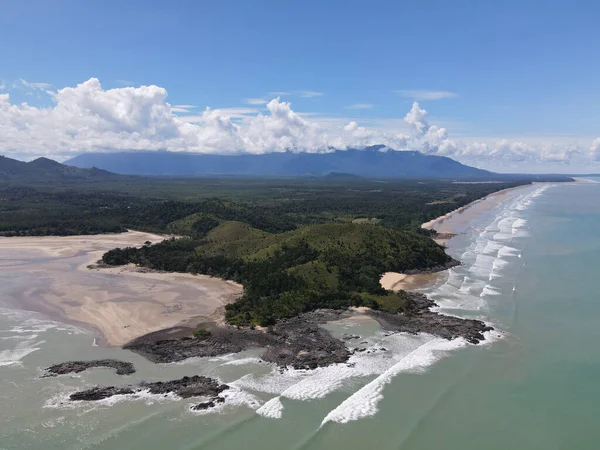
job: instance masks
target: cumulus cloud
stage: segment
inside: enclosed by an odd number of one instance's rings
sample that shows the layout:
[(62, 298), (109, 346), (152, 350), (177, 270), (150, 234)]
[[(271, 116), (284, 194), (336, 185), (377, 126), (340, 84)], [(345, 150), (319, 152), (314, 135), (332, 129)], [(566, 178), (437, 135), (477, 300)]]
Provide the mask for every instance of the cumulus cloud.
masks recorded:
[[(57, 155), (67, 157), (74, 153), (97, 150), (163, 150), (224, 153), (259, 153), (289, 150), (323, 152), (336, 148), (345, 149), (351, 146), (365, 146), (387, 136), (383, 133), (375, 134), (363, 128), (330, 130), (322, 127), (317, 123), (309, 122), (293, 111), (289, 102), (284, 102), (278, 97), (268, 102), (265, 115), (254, 108), (239, 108), (207, 109), (199, 115), (177, 115), (176, 111), (189, 110), (191, 105), (171, 106), (167, 101), (167, 91), (157, 86), (126, 87), (114, 89), (104, 89), (98, 79), (93, 78), (74, 87), (66, 87), (53, 94), (54, 107), (38, 108), (25, 103), (18, 105), (11, 104), (9, 94), (0, 95), (0, 151), (6, 154)], [(402, 139), (390, 133), (389, 142), (404, 143)]]
[(589, 157), (584, 149), (578, 143), (539, 142), (534, 144), (505, 139), (500, 139), (492, 143), (476, 142), (463, 142), (450, 139), (446, 129), (429, 123), (426, 117), (428, 112), (415, 101), (404, 119), (412, 131), (408, 146), (426, 153), (447, 156), (471, 163), (484, 162), (494, 162), (507, 165), (514, 163), (526, 163), (530, 165), (540, 162), (568, 164), (588, 160), (600, 160), (600, 138), (595, 140), (591, 147)]
[[(583, 148), (576, 144), (560, 145), (555, 143), (533, 144), (501, 139), (494, 142), (465, 142), (453, 140), (446, 129), (430, 123), (427, 118), (428, 112), (415, 101), (400, 126), (398, 119), (388, 121), (388, 127), (364, 126), (369, 121), (328, 118), (297, 113), (290, 103), (277, 97), (267, 102), (264, 110), (248, 107), (214, 109), (208, 108), (198, 114), (189, 114), (194, 105), (172, 105), (167, 102), (167, 90), (157, 86), (125, 87), (105, 90), (97, 79), (93, 78), (74, 87), (67, 87), (50, 93), (54, 102), (53, 107), (37, 107), (24, 103), (18, 105), (11, 103), (9, 94), (0, 94), (0, 154), (33, 157), (43, 155), (64, 158), (86, 151), (160, 150), (229, 154), (279, 152), (285, 151), (328, 152), (334, 149), (363, 148), (370, 145), (381, 144), (396, 150), (419, 150), (425, 153), (449, 156), (464, 161), (531, 162), (542, 161), (567, 163), (572, 160), (600, 160), (600, 138), (595, 140), (590, 147)], [(45, 84), (33, 89), (45, 89)]]
[(418, 102), (414, 102), (410, 111), (406, 115), (404, 119), (405, 121), (411, 128), (416, 135), (421, 136), (425, 134), (429, 127), (429, 125), (425, 119), (428, 111), (421, 108)]
[(454, 98), (458, 96), (458, 94), (449, 91), (429, 90), (396, 90), (392, 91), (404, 97), (412, 99), (419, 101), (424, 100), (437, 100), (450, 98)]

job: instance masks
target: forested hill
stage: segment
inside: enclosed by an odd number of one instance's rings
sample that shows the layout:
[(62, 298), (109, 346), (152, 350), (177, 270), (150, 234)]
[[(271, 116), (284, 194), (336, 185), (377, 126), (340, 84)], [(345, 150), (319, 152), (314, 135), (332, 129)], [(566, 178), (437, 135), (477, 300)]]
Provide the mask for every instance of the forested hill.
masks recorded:
[(214, 175), (221, 174), (275, 176), (324, 175), (334, 172), (370, 177), (405, 178), (493, 179), (498, 177), (491, 172), (467, 166), (449, 158), (440, 156), (426, 155), (416, 151), (405, 151), (383, 150), (385, 146), (374, 146), (362, 150), (354, 149), (333, 151), (329, 153), (284, 152), (255, 155), (223, 155), (162, 152), (85, 153), (66, 162), (79, 168), (96, 167), (122, 174), (183, 176)]
[(159, 244), (137, 248), (115, 249), (105, 254), (102, 259), (106, 264), (117, 265), (132, 263), (160, 270), (206, 274), (240, 282), (245, 286), (244, 296), (237, 302), (227, 306), (227, 321), (237, 325), (270, 325), (281, 319), (319, 308), (336, 308), (352, 306), (367, 306), (396, 312), (407, 309), (406, 295), (387, 292), (380, 286), (379, 279), (385, 271), (440, 270), (455, 263), (433, 240), (415, 233), (390, 229), (375, 225), (354, 223), (313, 225), (282, 233), (273, 234), (253, 228), (244, 222), (221, 221), (216, 217), (194, 217), (191, 227), (196, 230), (196, 238), (172, 239)]
[(1, 156), (0, 157), (0, 182), (6, 182), (14, 184), (18, 184), (46, 182), (58, 182), (81, 181), (91, 180), (96, 181), (117, 179), (122, 177), (118, 175), (102, 170), (95, 168), (79, 168), (62, 164), (47, 158), (41, 157), (30, 162), (25, 162)]
[(126, 178), (125, 181), (65, 184), (22, 186), (0, 183), (0, 235), (13, 236), (90, 234), (134, 229), (169, 233), (186, 237), (136, 249), (116, 249), (103, 256), (106, 263), (116, 265), (130, 262), (162, 270), (208, 274), (239, 281), (246, 287), (243, 299), (228, 307), (227, 316), (230, 323), (244, 325), (266, 325), (301, 312), (323, 307), (367, 306), (410, 313), (411, 307), (406, 296), (384, 291), (379, 284), (379, 276), (387, 271), (436, 270), (454, 263), (419, 225), (498, 190), (525, 183), (457, 183), (445, 181), (370, 180), (353, 177), (335, 176), (322, 178), (274, 179), (249, 178), (163, 179)]

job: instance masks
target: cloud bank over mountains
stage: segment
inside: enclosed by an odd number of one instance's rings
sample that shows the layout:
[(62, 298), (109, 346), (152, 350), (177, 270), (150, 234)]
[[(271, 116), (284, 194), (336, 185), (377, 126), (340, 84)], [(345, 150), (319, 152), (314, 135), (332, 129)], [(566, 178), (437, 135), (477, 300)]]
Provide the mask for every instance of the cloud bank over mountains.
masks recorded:
[[(262, 110), (247, 108), (206, 109), (199, 115), (185, 116), (193, 106), (189, 105), (170, 105), (167, 101), (167, 90), (157, 86), (126, 87), (104, 90), (98, 79), (93, 78), (76, 86), (50, 91), (51, 86), (44, 83), (29, 84), (31, 89), (43, 89), (53, 100), (52, 107), (35, 107), (24, 103), (17, 105), (11, 103), (9, 93), (0, 94), (0, 154), (24, 157), (48, 156), (63, 159), (88, 151), (163, 150), (227, 154), (244, 153), (256, 154), (287, 151), (326, 152), (335, 149), (361, 148), (380, 143), (397, 150), (419, 150), (425, 153), (449, 156), (462, 161), (484, 165), (489, 162), (503, 163), (578, 162), (600, 161), (600, 137), (587, 145), (548, 143), (527, 144), (522, 142), (502, 140), (493, 143), (456, 141), (450, 138), (447, 129), (428, 123), (427, 113), (416, 100), (404, 118), (406, 126), (400, 131), (360, 126), (355, 120), (342, 125), (337, 121), (310, 119), (292, 110), (291, 104), (276, 97), (267, 102)], [(249, 104), (263, 104), (257, 99), (248, 99)]]

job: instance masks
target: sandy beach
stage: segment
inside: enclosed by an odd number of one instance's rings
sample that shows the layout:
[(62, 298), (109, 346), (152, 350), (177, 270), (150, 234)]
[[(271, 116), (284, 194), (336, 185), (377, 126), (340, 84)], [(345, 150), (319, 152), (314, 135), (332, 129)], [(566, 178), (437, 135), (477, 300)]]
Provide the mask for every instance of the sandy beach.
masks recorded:
[[(501, 202), (512, 196), (517, 195), (524, 189), (531, 188), (531, 185), (523, 185), (499, 191), (477, 200), (434, 219), (421, 225), (423, 229), (433, 229), (439, 233), (439, 237), (434, 239), (439, 245), (445, 245), (453, 237), (458, 234), (465, 232), (476, 218), (482, 214), (493, 209)], [(388, 272), (383, 274), (380, 280), (381, 286), (385, 289), (394, 291), (405, 290), (413, 290), (425, 287), (439, 279), (441, 273), (428, 273), (424, 274), (410, 275), (393, 272)]]
[(90, 325), (97, 333), (98, 341), (109, 345), (120, 346), (141, 335), (176, 325), (218, 318), (224, 305), (236, 300), (242, 293), (242, 286), (232, 282), (200, 275), (144, 272), (131, 266), (103, 269), (88, 269), (88, 265), (97, 261), (105, 251), (117, 247), (143, 245), (146, 241), (157, 242), (163, 240), (165, 236), (132, 231), (127, 233), (89, 236), (0, 238), (0, 267), (7, 271), (11, 271), (19, 282), (3, 301), (21, 309), (43, 312), (61, 320)]
[(392, 272), (385, 272), (380, 280), (381, 286), (385, 289), (393, 291), (406, 290), (412, 290), (421, 288), (438, 279), (440, 275), (439, 273), (428, 273), (411, 275)]
[[(472, 220), (483, 213), (491, 210), (504, 200), (524, 189), (532, 187), (529, 185), (523, 185), (499, 191), (486, 196), (421, 225), (425, 229), (432, 229), (441, 234), (447, 234), (452, 235), (464, 233), (469, 226)], [(447, 239), (441, 242), (446, 243)]]

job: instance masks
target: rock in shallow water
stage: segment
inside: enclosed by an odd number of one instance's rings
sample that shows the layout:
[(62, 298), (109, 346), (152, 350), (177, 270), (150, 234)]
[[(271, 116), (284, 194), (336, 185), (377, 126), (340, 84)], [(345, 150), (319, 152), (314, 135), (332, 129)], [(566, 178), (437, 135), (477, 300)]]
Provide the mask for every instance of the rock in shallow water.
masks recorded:
[(101, 360), (79, 361), (71, 361), (58, 364), (51, 366), (46, 369), (48, 376), (82, 372), (88, 369), (102, 367), (115, 369), (118, 375), (127, 375), (135, 373), (135, 369), (133, 364), (129, 362), (125, 362), (111, 359), (103, 359)]
[(70, 400), (95, 401), (105, 399), (117, 395), (135, 394), (147, 391), (151, 394), (159, 395), (172, 393), (182, 398), (199, 397), (210, 397), (214, 400), (221, 392), (229, 388), (229, 386), (219, 383), (217, 379), (195, 375), (191, 377), (186, 376), (180, 379), (164, 382), (143, 382), (136, 386), (114, 387), (116, 386), (100, 387), (96, 387), (75, 393), (70, 395)]
[[(260, 358), (264, 361), (277, 364), (281, 368), (292, 367), (296, 369), (313, 369), (347, 361), (352, 354), (343, 341), (335, 338), (318, 325), (352, 315), (349, 311), (318, 310), (280, 321), (269, 332), (228, 326), (215, 328), (210, 334), (201, 338), (193, 338), (184, 336), (170, 337), (168, 330), (157, 332), (138, 338), (124, 347), (142, 355), (154, 362), (161, 363), (180, 361), (192, 357), (212, 357), (254, 348), (266, 348)], [(476, 344), (485, 339), (483, 332), (493, 330), (482, 321), (443, 315), (429, 310), (437, 304), (420, 293), (407, 292), (409, 301), (407, 313), (396, 313), (381, 311), (373, 311), (369, 313), (387, 332), (427, 333), (447, 339), (463, 338), (471, 343)], [(351, 335), (352, 340), (360, 337)], [(360, 352), (365, 349), (354, 350)], [(367, 345), (366, 341), (360, 343)]]

